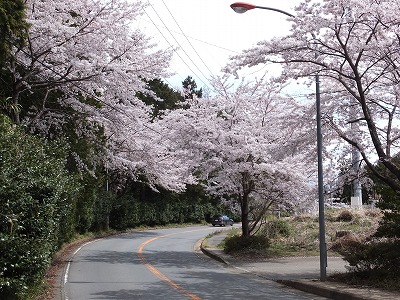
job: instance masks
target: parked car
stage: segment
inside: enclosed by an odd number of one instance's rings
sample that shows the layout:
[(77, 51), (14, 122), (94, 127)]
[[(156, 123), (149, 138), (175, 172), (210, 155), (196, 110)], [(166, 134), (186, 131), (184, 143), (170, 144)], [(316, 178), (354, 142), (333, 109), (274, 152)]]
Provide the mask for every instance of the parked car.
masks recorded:
[(214, 226), (218, 225), (220, 226), (224, 226), (228, 225), (233, 226), (234, 222), (231, 218), (225, 215), (214, 215), (211, 219), (211, 224)]

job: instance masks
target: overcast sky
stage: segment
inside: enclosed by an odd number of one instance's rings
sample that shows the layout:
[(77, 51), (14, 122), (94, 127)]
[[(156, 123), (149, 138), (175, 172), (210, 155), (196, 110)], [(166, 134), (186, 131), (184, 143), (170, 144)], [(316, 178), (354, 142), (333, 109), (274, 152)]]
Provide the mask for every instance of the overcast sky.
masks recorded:
[[(208, 79), (211, 75), (219, 75), (222, 67), (227, 63), (230, 56), (239, 53), (243, 50), (249, 48), (257, 42), (261, 40), (269, 39), (275, 36), (285, 35), (289, 33), (290, 23), (285, 15), (267, 10), (255, 9), (242, 14), (235, 13), (229, 6), (236, 1), (228, 0), (149, 0), (150, 6), (146, 8), (144, 16), (140, 20), (140, 28), (153, 37), (155, 42), (163, 48), (167, 48), (173, 46), (179, 48), (174, 57), (170, 71), (177, 74), (166, 80), (174, 87), (181, 87), (181, 82), (189, 75), (195, 79), (198, 87), (205, 87), (210, 86)], [(249, 0), (245, 2), (260, 6), (276, 8), (295, 14), (293, 9), (301, 0)]]

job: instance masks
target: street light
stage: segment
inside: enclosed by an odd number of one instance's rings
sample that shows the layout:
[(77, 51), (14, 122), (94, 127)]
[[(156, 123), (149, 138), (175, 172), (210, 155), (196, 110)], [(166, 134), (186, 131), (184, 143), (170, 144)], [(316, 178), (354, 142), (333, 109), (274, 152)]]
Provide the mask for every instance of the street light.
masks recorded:
[(291, 14), (282, 10), (274, 8), (259, 6), (254, 5), (242, 2), (237, 2), (230, 5), (230, 7), (237, 13), (244, 13), (249, 10), (257, 8), (262, 9), (270, 10), (278, 12), (286, 15), (292, 17), (294, 17), (295, 16)]
[[(320, 258), (320, 280), (325, 282), (326, 278), (327, 258), (327, 254), (325, 236), (325, 227), (324, 204), (323, 176), (322, 155), (322, 137), (321, 114), (320, 96), (319, 75), (315, 75), (316, 91), (316, 111), (317, 133), (317, 144), (318, 166), (318, 188), (319, 210), (319, 224)], [(242, 2), (237, 2), (230, 5), (233, 10), (238, 13), (244, 13), (247, 11), (255, 8), (269, 10), (278, 12), (294, 18), (296, 17), (289, 13), (282, 10), (268, 7), (254, 5)]]

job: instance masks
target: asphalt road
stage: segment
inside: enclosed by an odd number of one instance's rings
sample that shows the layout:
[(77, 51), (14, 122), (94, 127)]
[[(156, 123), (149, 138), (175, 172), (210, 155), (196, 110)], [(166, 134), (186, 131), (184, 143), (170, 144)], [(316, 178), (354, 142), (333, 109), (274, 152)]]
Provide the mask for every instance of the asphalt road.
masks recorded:
[(123, 234), (94, 241), (83, 246), (77, 251), (68, 267), (64, 284), (64, 296), (66, 300), (107, 299), (144, 299), (148, 300), (155, 299), (251, 299), (326, 299), (283, 286), (273, 281), (266, 280), (219, 263), (211, 259), (200, 252), (194, 250), (195, 243), (212, 232), (221, 229), (208, 226), (149, 230)]

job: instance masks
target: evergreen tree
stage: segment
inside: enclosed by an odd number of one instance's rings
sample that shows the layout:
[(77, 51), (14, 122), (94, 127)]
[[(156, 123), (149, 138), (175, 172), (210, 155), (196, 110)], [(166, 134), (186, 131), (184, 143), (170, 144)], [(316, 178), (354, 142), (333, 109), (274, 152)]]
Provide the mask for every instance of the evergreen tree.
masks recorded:
[(195, 95), (196, 97), (201, 98), (203, 93), (202, 88), (198, 89), (197, 90), (197, 85), (194, 79), (190, 76), (188, 76), (182, 83), (182, 84), (185, 94), (188, 98), (193, 99)]
[(21, 0), (1, 0), (0, 3), (0, 68), (4, 65), (5, 58), (7, 57), (10, 50), (11, 44), (22, 45), (25, 38), (26, 30), (28, 26), (25, 20), (25, 1)]
[[(383, 210), (384, 214), (379, 227), (376, 234), (377, 236), (390, 237), (400, 238), (400, 197), (399, 192), (393, 189), (385, 182), (381, 178), (377, 176), (372, 172), (370, 172), (370, 177), (374, 183), (374, 191), (378, 194), (380, 198), (377, 207)], [(393, 177), (380, 161), (375, 167), (389, 176)], [(400, 156), (399, 154), (393, 158), (393, 163), (400, 164)]]
[[(359, 174), (356, 174), (352, 171), (351, 162), (350, 160), (345, 160), (340, 163), (340, 169), (336, 183), (335, 191), (333, 193), (333, 198), (339, 198), (341, 203), (351, 204), (351, 198), (354, 194), (354, 180), (358, 178)], [(362, 186), (362, 200), (364, 204), (368, 204), (370, 197), (370, 191), (366, 188)]]
[(170, 109), (176, 109), (179, 105), (184, 99), (181, 93), (172, 89), (165, 83), (160, 79), (154, 79), (147, 82), (147, 84), (149, 91), (148, 93), (140, 92), (137, 95), (145, 104), (153, 106), (152, 113), (153, 118), (159, 117), (165, 110)]

